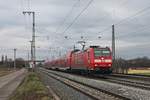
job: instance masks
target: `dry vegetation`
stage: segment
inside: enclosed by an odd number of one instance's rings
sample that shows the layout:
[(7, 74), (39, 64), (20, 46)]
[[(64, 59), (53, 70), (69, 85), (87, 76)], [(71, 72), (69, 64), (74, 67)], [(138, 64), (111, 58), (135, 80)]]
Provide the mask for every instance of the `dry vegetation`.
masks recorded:
[(48, 90), (45, 86), (41, 81), (37, 74), (32, 72), (30, 72), (26, 77), (22, 83), (17, 89), (15, 93), (10, 97), (10, 100), (53, 100), (53, 97), (49, 95)]
[(0, 77), (11, 73), (15, 71), (14, 70), (9, 68), (0, 67)]
[(146, 75), (150, 75), (150, 69), (129, 69), (128, 72), (130, 74), (137, 74)]

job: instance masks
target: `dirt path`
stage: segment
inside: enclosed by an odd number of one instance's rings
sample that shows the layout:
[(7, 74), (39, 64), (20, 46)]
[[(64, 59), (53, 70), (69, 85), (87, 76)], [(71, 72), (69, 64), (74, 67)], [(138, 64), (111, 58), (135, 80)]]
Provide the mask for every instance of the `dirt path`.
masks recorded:
[(25, 76), (27, 71), (25, 69), (21, 69), (21, 70), (15, 72), (2, 77), (0, 77), (0, 100), (7, 100), (8, 98), (17, 87), (21, 82)]

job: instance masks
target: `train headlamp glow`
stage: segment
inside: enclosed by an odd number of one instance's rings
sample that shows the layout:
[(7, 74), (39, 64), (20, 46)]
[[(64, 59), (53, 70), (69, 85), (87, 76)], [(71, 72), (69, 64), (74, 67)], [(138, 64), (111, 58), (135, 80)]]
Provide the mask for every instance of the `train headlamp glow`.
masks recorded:
[(95, 59), (94, 62), (97, 63), (102, 61), (99, 59)]
[(95, 66), (98, 66), (96, 63)]
[(110, 59), (106, 59), (105, 62), (112, 62), (112, 60)]
[(108, 64), (108, 66), (111, 66), (111, 64)]

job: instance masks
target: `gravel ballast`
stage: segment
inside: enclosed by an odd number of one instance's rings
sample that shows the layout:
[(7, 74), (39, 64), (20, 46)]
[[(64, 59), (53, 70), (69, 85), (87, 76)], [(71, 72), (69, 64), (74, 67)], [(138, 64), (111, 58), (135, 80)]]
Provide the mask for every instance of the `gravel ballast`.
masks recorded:
[(69, 87), (66, 85), (53, 78), (52, 78), (45, 74), (40, 72), (40, 76), (41, 75), (44, 82), (48, 87), (49, 85), (49, 89), (50, 87), (56, 94), (57, 95), (58, 95), (61, 100), (92, 100), (92, 99), (85, 95), (80, 92), (77, 91), (70, 87)]
[[(61, 75), (62, 76), (66, 77), (70, 79), (77, 80), (75, 81), (81, 82), (85, 84), (92, 85), (94, 87), (109, 91), (113, 92), (111, 93), (119, 94), (119, 95), (127, 97), (133, 100), (150, 100), (150, 91), (146, 90), (144, 90), (132, 87), (122, 85), (113, 83), (106, 82), (106, 81), (91, 79), (83, 77), (78, 76), (65, 73), (54, 71), (49, 70), (49, 72)], [(43, 70), (45, 70), (44, 68)]]

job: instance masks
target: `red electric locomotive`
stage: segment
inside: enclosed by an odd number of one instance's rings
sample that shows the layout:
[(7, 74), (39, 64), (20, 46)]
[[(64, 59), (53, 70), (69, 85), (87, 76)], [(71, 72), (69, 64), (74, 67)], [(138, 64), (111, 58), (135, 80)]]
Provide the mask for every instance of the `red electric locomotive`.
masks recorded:
[(66, 69), (82, 71), (94, 72), (107, 73), (111, 73), (112, 71), (111, 72), (112, 62), (112, 57), (110, 48), (106, 47), (92, 46), (91, 46), (85, 50), (79, 51), (81, 50), (74, 50), (69, 53), (68, 54), (66, 57), (59, 59), (55, 60), (55, 64), (53, 63), (47, 63), (50, 65), (47, 67), (51, 67), (49, 66), (59, 69), (63, 69), (61, 68)]
[(80, 70), (95, 71), (107, 73), (111, 73), (112, 59), (111, 50), (107, 47), (91, 46), (89, 48), (83, 51), (76, 50), (71, 52), (69, 56), (66, 58), (68, 58), (67, 62), (69, 63), (67, 65), (70, 69), (75, 70)]

